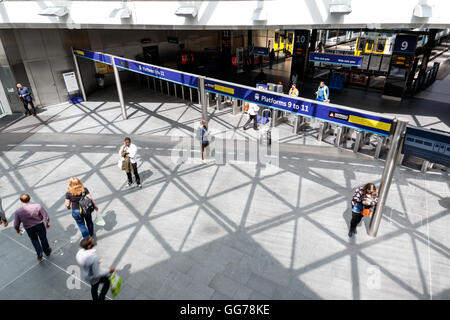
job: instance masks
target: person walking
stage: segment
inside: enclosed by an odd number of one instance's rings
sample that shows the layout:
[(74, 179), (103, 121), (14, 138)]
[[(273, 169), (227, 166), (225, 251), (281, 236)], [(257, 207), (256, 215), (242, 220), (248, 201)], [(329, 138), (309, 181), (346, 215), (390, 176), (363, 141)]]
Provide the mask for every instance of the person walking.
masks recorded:
[(329, 102), (329, 90), (327, 86), (325, 85), (323, 81), (321, 81), (319, 85), (318, 90), (314, 93), (316, 93), (316, 100), (318, 101), (325, 102)]
[(315, 51), (316, 52), (320, 53), (324, 53), (325, 52), (324, 45), (322, 41), (320, 41)]
[[(208, 155), (207, 148), (209, 145), (208, 135), (210, 134), (210, 131), (208, 131), (205, 120), (201, 120), (201, 125), (199, 128), (199, 137), (201, 141), (201, 153), (202, 161), (205, 163), (207, 163), (208, 159), (207, 158)], [(205, 151), (206, 149), (206, 153)]]
[[(110, 287), (110, 283), (109, 274), (114, 273), (115, 269), (110, 267), (109, 271), (100, 271), (100, 262), (96, 254), (96, 250), (92, 248), (95, 246), (93, 239), (82, 239), (80, 242), (81, 249), (77, 252), (76, 256), (76, 260), (82, 269), (82, 273), (83, 279), (91, 285), (91, 294), (93, 300), (105, 300), (106, 295)], [(100, 294), (99, 296), (98, 292), (99, 284), (103, 284)]]
[(297, 84), (298, 80), (298, 76), (297, 72), (294, 72), (291, 77), (291, 84)]
[(354, 193), (351, 201), (352, 207), (352, 218), (350, 224), (350, 229), (348, 235), (350, 237), (357, 232), (356, 228), (363, 216), (362, 211), (368, 208), (372, 213), (377, 204), (378, 198), (376, 188), (373, 183), (368, 183), (362, 187), (357, 188)]
[(275, 59), (275, 52), (273, 48), (272, 49), (269, 54), (269, 59), (270, 69), (272, 69), (272, 66)]
[(2, 206), (2, 201), (0, 197), (0, 223), (2, 223), (5, 228), (6, 226), (7, 228), (8, 224), (5, 213)]
[(135, 144), (131, 143), (131, 139), (127, 136), (124, 141), (124, 145), (120, 149), (119, 153), (122, 158), (123, 163), (122, 170), (126, 171), (128, 182), (128, 187), (131, 187), (132, 183), (133, 183), (132, 178), (132, 173), (134, 173), (136, 183), (139, 188), (142, 188), (138, 171), (137, 164), (136, 156), (137, 152), (137, 147)]
[(92, 213), (81, 212), (79, 203), (82, 198), (87, 197), (93, 202), (95, 211), (98, 211), (98, 207), (96, 206), (94, 201), (89, 191), (83, 184), (80, 179), (73, 177), (69, 179), (69, 186), (65, 196), (65, 205), (67, 209), (72, 210), (72, 216), (76, 222), (82, 234), (83, 238), (88, 239), (94, 237), (94, 225), (92, 219)]
[(299, 91), (296, 87), (296, 86), (295, 82), (294, 85), (293, 83), (289, 91), (289, 96), (293, 96), (298, 97), (299, 95)]
[(248, 111), (249, 117), (248, 121), (243, 125), (244, 130), (247, 130), (250, 123), (253, 121), (253, 128), (254, 130), (258, 130), (257, 123), (257, 114), (259, 110), (259, 106), (257, 104), (253, 103), (249, 103), (249, 107)]
[(51, 254), (52, 250), (49, 245), (46, 234), (46, 229), (50, 228), (50, 222), (48, 214), (40, 204), (30, 203), (31, 196), (27, 194), (23, 194), (20, 196), (21, 206), (14, 214), (14, 227), (17, 233), (23, 235), (19, 227), (22, 223), (36, 251), (38, 260), (41, 261), (44, 253), (48, 256)]
[[(25, 111), (25, 114), (27, 117), (31, 115), (36, 116), (36, 110), (32, 100), (31, 93), (31, 91), (26, 87), (22, 86), (22, 84), (18, 83), (17, 84), (17, 88), (19, 97), (23, 103)], [(31, 106), (33, 113), (29, 110), (28, 105), (32, 105)]]

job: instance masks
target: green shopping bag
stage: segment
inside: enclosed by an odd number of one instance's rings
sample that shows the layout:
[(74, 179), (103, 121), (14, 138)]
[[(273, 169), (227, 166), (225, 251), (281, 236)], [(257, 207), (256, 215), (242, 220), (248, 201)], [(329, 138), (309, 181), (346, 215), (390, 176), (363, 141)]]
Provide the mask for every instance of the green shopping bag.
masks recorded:
[(122, 283), (123, 280), (122, 279), (115, 271), (110, 277), (110, 284), (111, 292), (113, 297), (116, 297), (120, 290)]

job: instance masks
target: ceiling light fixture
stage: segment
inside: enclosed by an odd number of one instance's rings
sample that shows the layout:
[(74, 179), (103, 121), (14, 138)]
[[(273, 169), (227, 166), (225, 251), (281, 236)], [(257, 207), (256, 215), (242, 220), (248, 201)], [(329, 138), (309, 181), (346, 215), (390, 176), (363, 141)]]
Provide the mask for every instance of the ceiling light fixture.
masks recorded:
[(62, 17), (68, 14), (69, 11), (68, 10), (65, 6), (56, 6), (54, 7), (48, 7), (43, 10), (40, 13), (39, 11), (39, 15), (46, 16), (53, 16)]
[(197, 15), (198, 11), (196, 7), (180, 7), (175, 11), (175, 15), (180, 16), (195, 18)]

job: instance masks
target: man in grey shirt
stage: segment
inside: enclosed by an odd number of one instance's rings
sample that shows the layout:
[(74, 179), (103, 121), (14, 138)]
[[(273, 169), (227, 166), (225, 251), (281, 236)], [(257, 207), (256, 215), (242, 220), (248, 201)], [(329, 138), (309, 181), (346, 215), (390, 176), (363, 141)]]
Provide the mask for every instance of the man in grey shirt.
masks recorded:
[[(81, 266), (82, 269), (83, 279), (88, 282), (91, 286), (91, 292), (93, 300), (104, 300), (110, 286), (110, 280), (108, 275), (113, 273), (115, 269), (111, 267), (108, 271), (100, 271), (99, 260), (95, 253), (97, 251), (93, 248), (95, 244), (92, 238), (86, 238), (81, 240), (80, 245), (81, 249), (77, 252), (76, 259), (77, 263)], [(101, 282), (103, 286), (99, 297), (98, 293), (98, 288)]]

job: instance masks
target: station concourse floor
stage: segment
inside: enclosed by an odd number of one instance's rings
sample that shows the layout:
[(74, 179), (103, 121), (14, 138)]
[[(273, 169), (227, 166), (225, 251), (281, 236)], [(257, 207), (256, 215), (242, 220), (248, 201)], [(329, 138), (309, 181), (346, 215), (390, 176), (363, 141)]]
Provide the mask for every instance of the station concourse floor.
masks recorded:
[[(10, 116), (0, 119), (0, 193), (10, 226), (0, 229), (0, 299), (91, 299), (89, 286), (82, 282), (79, 288), (69, 286), (81, 235), (69, 211), (63, 205), (69, 177), (78, 176), (90, 190), (105, 221), (104, 227), (96, 226), (97, 252), (102, 261), (102, 267), (114, 266), (125, 280), (117, 299), (446, 299), (450, 299), (450, 189), (448, 172), (437, 170), (425, 173), (400, 166), (396, 170), (377, 238), (367, 236), (369, 218), (365, 217), (358, 228), (358, 234), (350, 239), (347, 234), (351, 216), (350, 200), (355, 188), (367, 182), (379, 183), (385, 161), (341, 148), (334, 148), (329, 142), (318, 142), (313, 129), (295, 136), (286, 123), (279, 129), (279, 166), (270, 166), (251, 161), (210, 162), (204, 165), (199, 159), (174, 164), (173, 155), (180, 137), (192, 137), (201, 116), (199, 104), (189, 105), (179, 99), (124, 86), (129, 120), (123, 120), (117, 97), (112, 89), (92, 94), (87, 101), (74, 105), (66, 104), (40, 109), (37, 117)], [(19, 207), (18, 198), (22, 192), (31, 193), (32, 201), (43, 204), (51, 216), (51, 227), (47, 233), (54, 253), (39, 264), (28, 236), (18, 236), (13, 229), (13, 211)], [(230, 108), (216, 111), (211, 107), (209, 127), (218, 140), (255, 139), (255, 131), (240, 129), (247, 117), (231, 114)], [(127, 135), (138, 145), (138, 162), (143, 189), (126, 189), (125, 174), (117, 168), (118, 151)]]

